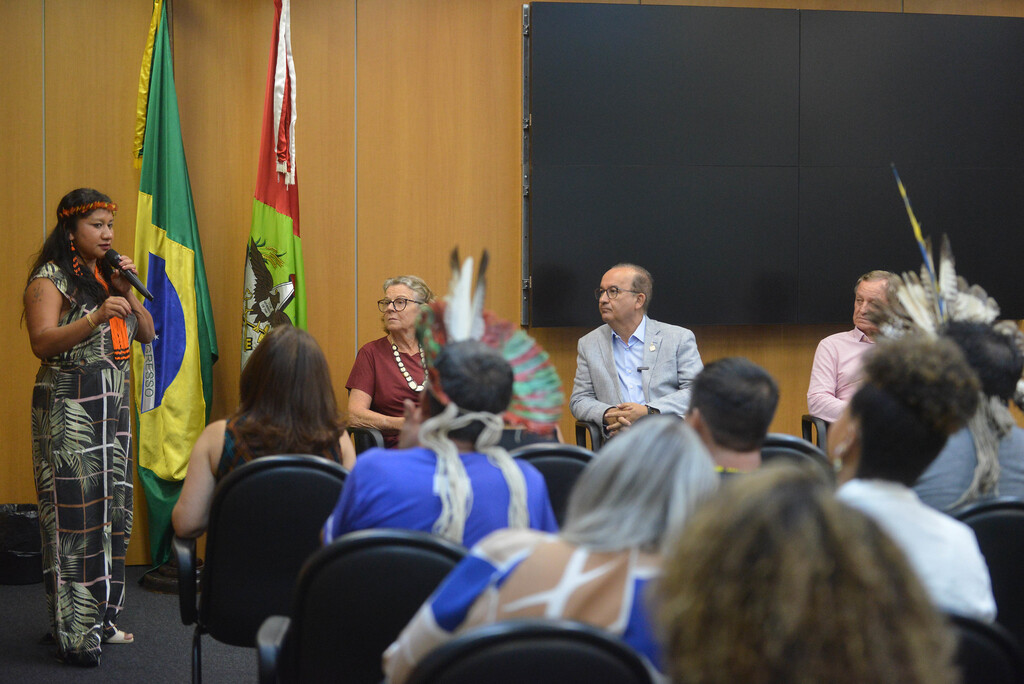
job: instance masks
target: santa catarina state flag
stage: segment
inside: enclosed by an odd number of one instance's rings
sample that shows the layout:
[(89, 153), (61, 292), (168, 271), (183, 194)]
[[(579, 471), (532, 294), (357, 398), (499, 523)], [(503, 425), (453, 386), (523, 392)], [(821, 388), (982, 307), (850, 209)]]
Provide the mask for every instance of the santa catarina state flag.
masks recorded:
[(299, 203), (295, 161), (295, 71), (291, 48), (289, 0), (275, 0), (275, 21), (269, 62), (256, 187), (254, 195), (250, 237), (247, 245), (244, 277), (241, 360), (243, 367), (253, 350), (267, 332), (278, 324), (287, 322), (306, 329), (306, 303), (299, 221)]

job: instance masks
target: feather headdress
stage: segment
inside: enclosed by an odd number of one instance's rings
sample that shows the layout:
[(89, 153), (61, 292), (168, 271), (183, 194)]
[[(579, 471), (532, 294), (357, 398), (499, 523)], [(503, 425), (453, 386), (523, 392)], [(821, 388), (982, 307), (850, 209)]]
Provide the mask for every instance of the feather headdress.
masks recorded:
[[(999, 304), (978, 284), (971, 285), (955, 271), (955, 261), (948, 236), (943, 234), (937, 270), (934, 263), (930, 238), (924, 237), (898, 173), (893, 165), (893, 172), (920, 250), (923, 262), (919, 273), (907, 272), (892, 278), (889, 284), (888, 302), (867, 315), (877, 325), (880, 337), (895, 338), (911, 333), (922, 333), (934, 336), (941, 335), (943, 326), (952, 322), (976, 323), (990, 326), (1010, 339), (1020, 349), (1024, 350), (1024, 335), (1012, 321), (997, 322), (1000, 313)], [(968, 423), (975, 447), (978, 462), (971, 485), (956, 504), (960, 504), (996, 490), (999, 476), (998, 444), (1016, 423), (1005, 403), (997, 397), (983, 396), (977, 410)], [(1014, 402), (1024, 409), (1024, 378), (1018, 379)]]
[[(419, 432), (420, 443), (434, 452), (437, 459), (433, 489), (441, 501), (443, 510), (431, 529), (435, 533), (462, 544), (465, 524), (473, 503), (472, 487), (456, 448), (447, 434), (476, 422), (484, 425), (474, 447), (486, 455), (491, 464), (500, 470), (509, 490), (508, 528), (525, 527), (529, 522), (524, 475), (505, 450), (497, 445), (506, 422), (540, 433), (552, 432), (559, 419), (563, 398), (560, 380), (546, 352), (526, 334), (483, 309), (486, 287), (487, 251), (483, 253), (474, 283), (472, 257), (460, 264), (457, 247), (451, 254), (452, 275), (448, 294), (443, 301), (421, 306), (417, 326), (417, 337), (424, 352), (430, 393), (446, 408), (421, 424)], [(464, 411), (445, 394), (435, 360), (446, 345), (467, 340), (477, 340), (499, 351), (514, 371), (511, 404), (502, 416), (489, 413)]]
[(552, 434), (560, 418), (564, 398), (560, 379), (546, 351), (524, 331), (484, 309), (488, 253), (484, 250), (475, 282), (473, 278), (473, 260), (470, 256), (460, 265), (457, 247), (451, 254), (452, 275), (448, 295), (441, 301), (422, 306), (417, 326), (417, 337), (424, 350), (428, 371), (439, 399), (448, 403), (438, 382), (433, 362), (443, 346), (451, 342), (473, 339), (478, 340), (499, 351), (512, 368), (514, 378), (511, 402), (503, 417), (507, 424), (542, 434)]

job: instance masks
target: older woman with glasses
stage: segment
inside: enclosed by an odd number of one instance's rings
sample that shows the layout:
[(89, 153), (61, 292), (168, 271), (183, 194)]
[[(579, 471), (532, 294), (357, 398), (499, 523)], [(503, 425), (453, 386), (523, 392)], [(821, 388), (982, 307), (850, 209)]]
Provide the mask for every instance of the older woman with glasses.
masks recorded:
[(404, 400), (409, 399), (417, 403), (424, 386), (425, 374), (423, 352), (416, 339), (415, 326), (420, 305), (432, 302), (436, 297), (423, 280), (416, 276), (406, 275), (387, 279), (383, 284), (384, 298), (377, 301), (386, 335), (366, 344), (360, 348), (346, 384), (349, 394), (349, 426), (375, 428), (382, 431), (387, 448), (395, 446), (404, 421)]

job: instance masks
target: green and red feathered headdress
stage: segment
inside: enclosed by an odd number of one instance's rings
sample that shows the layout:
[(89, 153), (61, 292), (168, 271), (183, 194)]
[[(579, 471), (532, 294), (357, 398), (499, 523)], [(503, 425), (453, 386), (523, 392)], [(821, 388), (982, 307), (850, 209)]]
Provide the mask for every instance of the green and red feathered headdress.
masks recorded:
[(431, 389), (442, 404), (450, 401), (443, 391), (434, 362), (443, 347), (451, 342), (476, 339), (499, 351), (513, 370), (513, 389), (510, 404), (503, 416), (506, 424), (540, 434), (552, 433), (560, 418), (564, 397), (559, 377), (546, 351), (521, 329), (483, 309), (488, 253), (483, 252), (475, 286), (471, 288), (473, 273), (473, 260), (470, 256), (460, 266), (457, 247), (451, 254), (452, 276), (448, 295), (443, 300), (421, 306), (417, 327), (417, 337), (424, 352)]

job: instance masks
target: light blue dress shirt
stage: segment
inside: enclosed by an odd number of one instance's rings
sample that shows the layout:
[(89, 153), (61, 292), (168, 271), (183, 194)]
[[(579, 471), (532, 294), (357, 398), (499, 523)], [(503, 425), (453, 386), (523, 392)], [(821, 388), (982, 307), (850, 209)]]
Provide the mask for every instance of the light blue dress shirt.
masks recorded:
[(629, 339), (625, 341), (613, 331), (612, 338), (613, 355), (623, 401), (645, 404), (642, 373), (639, 369), (643, 366), (644, 342), (647, 320), (646, 314)]

